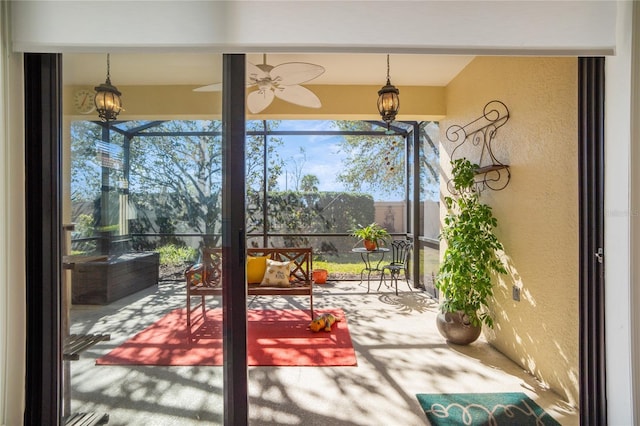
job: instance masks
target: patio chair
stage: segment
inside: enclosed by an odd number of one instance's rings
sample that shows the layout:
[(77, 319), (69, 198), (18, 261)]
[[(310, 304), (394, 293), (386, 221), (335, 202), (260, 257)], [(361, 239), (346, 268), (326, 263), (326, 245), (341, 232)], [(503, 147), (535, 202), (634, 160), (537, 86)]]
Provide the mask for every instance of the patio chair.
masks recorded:
[(378, 289), (379, 290), (383, 282), (387, 283), (385, 277), (387, 271), (389, 272), (390, 280), (394, 282), (396, 295), (398, 295), (398, 279), (400, 274), (404, 272), (404, 278), (411, 292), (412, 290), (408, 280), (408, 264), (413, 246), (413, 242), (410, 240), (393, 240), (391, 244), (392, 248), (392, 259), (390, 263), (386, 264), (381, 267), (382, 272)]

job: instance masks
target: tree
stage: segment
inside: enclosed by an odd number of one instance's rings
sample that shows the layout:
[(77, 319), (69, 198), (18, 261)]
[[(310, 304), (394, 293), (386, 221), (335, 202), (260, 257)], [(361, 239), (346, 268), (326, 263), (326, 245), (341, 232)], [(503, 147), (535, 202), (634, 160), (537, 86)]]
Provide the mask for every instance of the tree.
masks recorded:
[[(349, 190), (359, 192), (374, 191), (388, 195), (397, 193), (399, 189), (404, 189), (405, 181), (405, 137), (387, 135), (376, 126), (368, 122), (358, 121), (336, 121), (335, 125), (342, 131), (378, 131), (377, 135), (345, 135), (341, 147), (349, 159), (343, 164), (338, 178)], [(439, 176), (438, 125), (434, 122), (421, 122), (419, 128), (421, 142), (420, 147), (421, 171), (420, 178), (421, 198), (437, 201), (439, 196)]]
[(92, 219), (92, 232), (95, 230), (113, 232), (118, 231), (118, 224), (119, 212), (118, 203), (110, 201), (118, 199), (118, 193), (123, 177), (122, 162), (123, 158), (122, 145), (122, 135), (113, 132), (105, 141), (105, 134), (103, 126), (95, 122), (83, 121), (76, 121), (71, 124), (71, 179), (70, 185), (72, 206), (72, 219), (78, 222), (80, 215), (90, 215)]
[(309, 174), (307, 174), (302, 177), (301, 181), (300, 190), (304, 192), (318, 192), (318, 186), (320, 182), (317, 176)]
[[(221, 212), (222, 166), (221, 125), (220, 121), (170, 121), (162, 125), (162, 129), (171, 136), (144, 137), (145, 143), (135, 143), (140, 152), (139, 161), (132, 160), (132, 171), (142, 185), (161, 189), (162, 202), (155, 206), (156, 211), (163, 214), (166, 219), (162, 221), (166, 232), (192, 232), (206, 234), (203, 244), (207, 246), (219, 245), (222, 231)], [(248, 201), (248, 232), (260, 231), (263, 221), (261, 196), (265, 182), (264, 171), (264, 157), (266, 148), (267, 160), (267, 171), (266, 184), (268, 188), (274, 188), (283, 169), (283, 163), (276, 148), (283, 142), (278, 138), (270, 138), (265, 148), (263, 121), (248, 122), (250, 134), (247, 138), (245, 149), (246, 161), (246, 188)], [(270, 127), (277, 127), (278, 122), (270, 122)]]
[[(222, 162), (221, 125), (220, 121), (167, 121), (155, 127), (153, 136), (145, 136), (143, 131), (131, 141), (129, 192), (138, 205), (138, 212), (152, 213), (155, 217), (147, 223), (157, 226), (156, 232), (171, 233), (187, 231), (206, 234), (204, 245), (218, 245), (221, 232), (220, 214), (221, 210)], [(158, 133), (167, 133), (167, 136), (159, 136)]]
[[(405, 169), (404, 164), (404, 151), (405, 142), (403, 136), (388, 136), (381, 130), (378, 135), (345, 135), (340, 147), (349, 159), (343, 164), (338, 176), (338, 180), (343, 183), (348, 190), (358, 192), (379, 192), (385, 194), (396, 194), (399, 188), (404, 188)], [(335, 126), (344, 131), (374, 131), (374, 124), (362, 121), (337, 121)]]
[(420, 122), (420, 151), (421, 167), (420, 180), (421, 200), (439, 201), (440, 196), (439, 185), (439, 163), (440, 159), (438, 141), (439, 127), (437, 122), (430, 121)]
[[(104, 198), (103, 188), (107, 188), (107, 193), (128, 194), (138, 213), (130, 231), (142, 233), (153, 232), (168, 234), (188, 232), (207, 235), (206, 245), (218, 245), (221, 232), (221, 201), (222, 165), (221, 123), (216, 120), (155, 122), (135, 121), (112, 123), (108, 145), (102, 142), (103, 126), (93, 122), (74, 122), (72, 128), (72, 185), (73, 203), (103, 205), (99, 201)], [(328, 218), (325, 204), (335, 206), (341, 193), (332, 193), (331, 198), (311, 196), (318, 193), (319, 179), (315, 175), (303, 174), (306, 155), (304, 147), (293, 162), (296, 191), (276, 192), (279, 179), (285, 171), (285, 163), (280, 155), (283, 139), (267, 134), (279, 126), (279, 121), (248, 121), (247, 126), (246, 155), (247, 233), (265, 231), (265, 219), (269, 221), (269, 230), (281, 229), (290, 232), (327, 232), (336, 228), (335, 211)], [(353, 191), (362, 192), (365, 188), (392, 191), (404, 187), (404, 139), (398, 136), (390, 137), (381, 132), (379, 136), (346, 136), (342, 148), (349, 158), (340, 177)], [(365, 122), (336, 122), (341, 130), (372, 130), (372, 125)], [(122, 197), (108, 195), (110, 215), (117, 218)], [(264, 194), (268, 194), (268, 218), (264, 218)], [(106, 168), (100, 156), (106, 149), (109, 154)], [(117, 219), (101, 225), (119, 224)], [(130, 165), (130, 172), (126, 174), (126, 163)], [(424, 146), (437, 146), (425, 141)], [(382, 162), (382, 167), (371, 167)], [(437, 179), (436, 168), (432, 172)], [(129, 161), (124, 158), (127, 152)]]
[[(265, 231), (263, 197), (265, 191), (271, 191), (277, 189), (278, 179), (284, 172), (284, 162), (280, 156), (279, 149), (283, 143), (281, 138), (271, 136), (266, 139), (263, 135), (266, 131), (276, 129), (280, 121), (248, 121), (248, 127), (250, 131), (254, 131), (259, 134), (248, 134), (245, 147), (246, 165), (247, 219), (247, 233), (259, 233)], [(267, 158), (266, 177), (264, 163), (265, 153)]]
[[(284, 171), (284, 162), (280, 156), (278, 149), (282, 146), (283, 142), (281, 138), (270, 136), (267, 142), (262, 134), (250, 134), (247, 137), (245, 148), (246, 164), (245, 163), (246, 184), (247, 190), (256, 191), (262, 191), (264, 184), (264, 165), (265, 147), (266, 145), (267, 169), (267, 174), (266, 178), (267, 190), (274, 190), (277, 186), (277, 181)], [(272, 130), (277, 129), (280, 121), (270, 121), (266, 123), (262, 121), (248, 121), (247, 123), (249, 132), (263, 133), (267, 130)]]

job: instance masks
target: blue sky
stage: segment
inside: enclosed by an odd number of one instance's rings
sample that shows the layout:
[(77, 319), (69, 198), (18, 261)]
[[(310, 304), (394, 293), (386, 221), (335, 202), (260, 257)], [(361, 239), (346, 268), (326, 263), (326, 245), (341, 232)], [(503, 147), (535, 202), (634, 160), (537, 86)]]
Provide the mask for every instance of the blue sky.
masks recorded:
[[(338, 174), (347, 158), (344, 152), (340, 152), (340, 143), (343, 139), (343, 136), (323, 135), (283, 136), (284, 146), (279, 149), (282, 158), (285, 162), (288, 173), (283, 173), (278, 182), (281, 189), (293, 189), (295, 185), (295, 176), (291, 176), (296, 171), (296, 165), (303, 165), (302, 175), (309, 174), (317, 176), (320, 182), (317, 188), (321, 191), (345, 191), (344, 186), (337, 179)], [(278, 130), (339, 130), (330, 126), (332, 121), (290, 121), (283, 121)], [(394, 201), (403, 199), (403, 194), (389, 195), (370, 192), (376, 201)], [(304, 148), (305, 154), (300, 153), (300, 147)], [(288, 185), (284, 182), (288, 179)]]

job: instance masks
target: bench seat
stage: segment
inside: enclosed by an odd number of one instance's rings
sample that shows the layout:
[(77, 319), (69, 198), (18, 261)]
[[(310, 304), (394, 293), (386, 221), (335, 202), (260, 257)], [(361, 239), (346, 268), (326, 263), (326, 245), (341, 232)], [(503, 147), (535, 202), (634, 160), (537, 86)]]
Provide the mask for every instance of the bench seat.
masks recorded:
[[(265, 256), (276, 261), (291, 261), (289, 287), (264, 286), (256, 283), (248, 284), (246, 288), (248, 296), (305, 296), (309, 297), (310, 312), (313, 319), (313, 288), (312, 265), (312, 248), (247, 248), (247, 255), (254, 257)], [(200, 307), (204, 318), (206, 311), (205, 296), (222, 296), (222, 248), (205, 248), (203, 252), (203, 260), (202, 264), (191, 266), (185, 273), (187, 293), (187, 325), (191, 327), (191, 315)], [(200, 302), (193, 307), (191, 305), (192, 296), (200, 296)]]

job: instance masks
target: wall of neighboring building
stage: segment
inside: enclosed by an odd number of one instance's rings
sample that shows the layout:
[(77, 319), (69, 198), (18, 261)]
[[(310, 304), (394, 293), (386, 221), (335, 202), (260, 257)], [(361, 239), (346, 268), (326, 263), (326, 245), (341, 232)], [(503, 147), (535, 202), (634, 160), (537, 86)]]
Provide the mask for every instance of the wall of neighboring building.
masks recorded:
[(374, 204), (375, 211), (374, 216), (375, 222), (376, 222), (384, 227), (391, 233), (399, 233), (406, 232), (406, 204), (401, 201), (376, 201)]
[[(485, 329), (485, 335), (491, 344), (576, 405), (579, 401), (578, 254), (577, 58), (535, 58), (477, 57), (452, 81), (447, 90), (447, 118), (441, 124), (441, 162), (445, 175), (441, 178), (443, 194), (447, 193), (446, 182), (450, 176), (449, 158), (455, 144), (447, 142), (445, 131), (451, 124), (464, 125), (482, 116), (484, 104), (499, 99), (509, 108), (510, 120), (498, 130), (494, 145), (494, 153), (499, 161), (510, 165), (511, 181), (503, 191), (484, 190), (482, 199), (491, 206), (498, 221), (497, 233), (504, 246), (509, 275), (498, 278), (495, 287), (495, 295), (491, 310), (495, 323), (494, 330)], [(478, 163), (481, 148), (467, 142), (461, 149), (460, 155)], [(512, 299), (512, 286), (520, 287), (522, 299), (518, 302)]]

